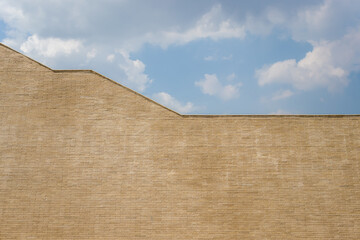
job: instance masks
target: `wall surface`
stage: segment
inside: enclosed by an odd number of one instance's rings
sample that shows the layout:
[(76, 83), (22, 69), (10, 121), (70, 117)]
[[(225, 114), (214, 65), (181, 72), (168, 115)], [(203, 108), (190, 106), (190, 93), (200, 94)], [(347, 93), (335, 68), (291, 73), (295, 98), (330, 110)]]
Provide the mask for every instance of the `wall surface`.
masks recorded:
[(180, 115), (92, 71), (54, 71), (0, 44), (0, 239), (152, 239), (156, 240), (213, 239), (223, 240), (246, 239), (360, 239), (360, 116), (194, 116)]

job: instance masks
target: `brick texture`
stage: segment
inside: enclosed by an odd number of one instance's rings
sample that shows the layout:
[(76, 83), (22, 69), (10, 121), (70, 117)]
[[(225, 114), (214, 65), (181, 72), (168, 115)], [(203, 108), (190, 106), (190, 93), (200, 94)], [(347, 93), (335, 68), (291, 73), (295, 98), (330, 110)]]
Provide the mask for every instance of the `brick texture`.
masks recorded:
[(0, 44), (0, 239), (152, 239), (156, 240), (213, 239), (223, 240), (246, 239), (349, 239), (360, 240), (360, 115), (313, 116), (203, 116), (180, 115), (92, 71), (60, 71), (52, 70)]

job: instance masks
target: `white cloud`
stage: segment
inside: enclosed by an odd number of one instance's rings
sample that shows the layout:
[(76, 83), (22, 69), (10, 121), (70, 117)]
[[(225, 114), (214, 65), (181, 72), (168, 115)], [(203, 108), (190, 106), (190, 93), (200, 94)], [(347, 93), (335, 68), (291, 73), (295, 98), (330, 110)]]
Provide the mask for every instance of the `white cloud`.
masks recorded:
[(0, 19), (1, 19), (7, 23), (12, 25), (16, 25), (18, 26), (22, 24), (20, 23), (26, 20), (26, 18), (21, 8), (14, 6), (9, 2), (5, 1), (0, 1)]
[(272, 100), (279, 100), (291, 97), (291, 95), (292, 97), (294, 93), (290, 90), (283, 90), (276, 92), (272, 98)]
[(161, 104), (180, 113), (186, 114), (187, 113), (193, 112), (196, 108), (191, 102), (186, 102), (188, 103), (184, 104), (181, 103), (172, 96), (169, 94), (165, 92), (160, 92), (153, 95), (153, 98)]
[(195, 82), (195, 85), (200, 87), (202, 92), (205, 94), (212, 96), (216, 96), (224, 100), (229, 100), (238, 97), (239, 93), (239, 88), (241, 87), (241, 83), (224, 85), (219, 81), (216, 75), (217, 74), (205, 74), (203, 79), (199, 81)]
[(42, 56), (51, 58), (59, 54), (63, 54), (68, 55), (74, 52), (79, 52), (79, 48), (83, 45), (79, 40), (69, 39), (65, 40), (57, 38), (41, 38), (35, 34), (27, 38), (25, 42), (21, 44), (20, 49), (27, 54), (35, 53)]
[(132, 60), (127, 52), (123, 50), (120, 50), (119, 53), (120, 54), (122, 58), (120, 61), (118, 66), (123, 70), (127, 78), (123, 80), (131, 86), (129, 87), (134, 87), (137, 91), (143, 92), (152, 81), (148, 76), (148, 75), (144, 73), (145, 69), (145, 64), (141, 61), (137, 59), (138, 60)]
[[(318, 88), (326, 88), (330, 91), (337, 91), (342, 89), (348, 85), (349, 81), (348, 77), (351, 72), (360, 70), (360, 45), (358, 44), (360, 40), (360, 27), (358, 19), (358, 14), (360, 7), (360, 2), (352, 0), (334, 1), (336, 0), (325, 0), (320, 3), (297, 10), (293, 17), (287, 16), (288, 21), (284, 22), (280, 20), (274, 22), (280, 26), (289, 29), (292, 38), (297, 41), (306, 41), (313, 46), (313, 50), (307, 53), (305, 57), (297, 62), (295, 59), (288, 59), (274, 63), (257, 70), (255, 74), (258, 80), (258, 84), (262, 86), (275, 83), (290, 84), (295, 88), (301, 90), (310, 90)], [(272, 28), (274, 25), (267, 25)]]
[(346, 86), (349, 82), (348, 77), (351, 71), (359, 70), (360, 66), (360, 45), (358, 44), (360, 41), (360, 31), (353, 31), (348, 34), (339, 40), (332, 41), (328, 42), (324, 41), (320, 42), (312, 42), (313, 46), (313, 50), (307, 53), (305, 57), (298, 62), (294, 59), (277, 62), (269, 66), (265, 66), (257, 71), (256, 74), (260, 86), (273, 83), (283, 83), (293, 85), (296, 89), (303, 90), (309, 90), (322, 87), (326, 88), (330, 91), (335, 91), (340, 90)]

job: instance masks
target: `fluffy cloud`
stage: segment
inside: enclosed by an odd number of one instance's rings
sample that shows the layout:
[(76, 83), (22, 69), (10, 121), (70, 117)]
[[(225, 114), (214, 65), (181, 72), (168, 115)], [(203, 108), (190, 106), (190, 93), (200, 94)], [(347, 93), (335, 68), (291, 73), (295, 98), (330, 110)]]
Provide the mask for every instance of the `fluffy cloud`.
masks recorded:
[(188, 103), (184, 104), (181, 103), (172, 96), (169, 94), (165, 92), (160, 92), (153, 95), (153, 98), (161, 104), (180, 113), (186, 114), (187, 113), (193, 112), (196, 108), (191, 102), (186, 102)]
[(216, 75), (217, 74), (205, 74), (203, 79), (199, 81), (195, 82), (195, 85), (201, 88), (201, 91), (205, 94), (212, 96), (216, 96), (222, 99), (223, 100), (229, 100), (238, 97), (239, 93), (239, 88), (241, 87), (241, 83), (224, 85), (219, 81)]
[[(323, 2), (304, 8), (300, 8), (293, 17), (287, 16), (288, 22), (279, 21), (274, 25), (279, 24), (288, 29), (293, 39), (297, 41), (308, 41), (313, 47), (312, 51), (308, 52), (304, 58), (298, 61), (294, 59), (289, 59), (277, 62), (261, 68), (256, 71), (256, 77), (260, 86), (275, 83), (289, 84), (299, 90), (311, 90), (317, 88), (326, 88), (331, 92), (343, 89), (349, 82), (348, 76), (353, 71), (358, 71), (360, 62), (360, 46), (358, 43), (360, 40), (360, 29), (359, 22), (354, 20), (358, 19), (358, 9), (360, 9), (360, 2), (352, 0), (337, 1), (331, 0), (324, 0)], [(276, 15), (281, 16), (281, 12)]]
[(265, 66), (257, 71), (256, 74), (260, 86), (273, 83), (281, 83), (290, 84), (300, 90), (309, 90), (321, 87), (326, 88), (330, 91), (335, 91), (344, 87), (349, 83), (348, 76), (351, 71), (359, 70), (360, 58), (360, 45), (358, 44), (360, 41), (360, 31), (353, 31), (339, 40), (327, 42), (312, 42), (313, 46), (313, 50), (307, 53), (305, 57), (298, 62), (294, 59), (291, 59), (277, 62), (269, 66)]
[(11, 5), (10, 2), (6, 1), (0, 1), (0, 18), (7, 22), (7, 23), (12, 25), (15, 26), (15, 25), (19, 26), (20, 24), (20, 22), (24, 21), (25, 17), (23, 12), (22, 9)]
[(145, 72), (145, 64), (141, 61), (137, 59), (136, 60), (132, 60), (127, 52), (123, 50), (119, 51), (119, 53), (122, 58), (118, 61), (120, 61), (118, 66), (123, 70), (126, 76), (124, 80), (130, 87), (134, 87), (137, 91), (143, 92), (146, 88), (152, 81)]
[(59, 54), (64, 54), (68, 55), (74, 52), (79, 52), (79, 49), (82, 45), (80, 41), (72, 39), (65, 40), (57, 38), (41, 38), (35, 34), (29, 37), (25, 42), (21, 44), (20, 49), (27, 54), (31, 54), (31, 53), (35, 52), (40, 55), (46, 57), (54, 57)]

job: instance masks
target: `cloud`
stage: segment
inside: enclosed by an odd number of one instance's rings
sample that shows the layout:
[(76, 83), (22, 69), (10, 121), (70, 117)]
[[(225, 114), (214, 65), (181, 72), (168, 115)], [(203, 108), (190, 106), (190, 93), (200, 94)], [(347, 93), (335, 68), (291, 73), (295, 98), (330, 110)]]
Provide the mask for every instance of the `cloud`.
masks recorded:
[(136, 60), (132, 60), (127, 52), (123, 50), (120, 50), (119, 53), (122, 58), (120, 60), (118, 65), (124, 72), (126, 76), (127, 77), (123, 80), (127, 83), (132, 87), (141, 92), (143, 92), (152, 81), (148, 76), (148, 75), (144, 73), (145, 69), (145, 64), (141, 61), (137, 59)]
[(292, 97), (294, 93), (290, 90), (283, 90), (276, 92), (272, 98), (272, 100), (279, 100), (291, 97), (291, 95)]
[(66, 40), (57, 38), (41, 38), (35, 34), (27, 38), (25, 42), (21, 44), (20, 49), (27, 54), (35, 53), (42, 56), (51, 58), (56, 56), (59, 54), (63, 54), (68, 55), (74, 52), (79, 52), (79, 48), (83, 45), (79, 40), (69, 39)]
[(306, 41), (313, 46), (312, 51), (308, 52), (304, 58), (298, 61), (294, 59), (288, 59), (263, 66), (262, 68), (257, 70), (255, 75), (260, 86), (276, 83), (292, 85), (295, 89), (307, 91), (319, 88), (326, 88), (331, 92), (337, 91), (341, 90), (348, 85), (349, 81), (348, 77), (351, 72), (360, 70), (360, 46), (358, 43), (360, 40), (360, 25), (358, 19), (358, 11), (360, 8), (360, 2), (352, 0), (337, 1), (331, 0), (325, 0), (320, 3), (298, 9), (296, 13), (293, 17), (287, 16), (288, 22), (278, 21), (278, 25), (288, 29), (293, 39), (297, 41)]
[(205, 74), (203, 79), (199, 81), (195, 82), (195, 85), (201, 88), (201, 91), (205, 94), (212, 96), (216, 96), (222, 99), (223, 100), (229, 100), (238, 97), (239, 93), (239, 88), (241, 87), (241, 83), (234, 84), (222, 85), (215, 74)]
[(317, 48), (307, 54), (305, 58), (298, 62), (294, 59), (277, 62), (270, 66), (266, 66), (261, 69), (256, 71), (256, 75), (259, 85), (262, 86), (274, 83), (283, 83), (292, 85), (295, 88), (301, 90), (310, 90), (321, 87), (328, 88), (329, 91), (333, 91), (339, 88), (346, 86), (348, 82), (347, 77), (348, 73), (344, 69), (330, 65), (328, 57), (321, 54), (327, 54), (326, 49), (321, 49)]
[(330, 91), (336, 91), (346, 87), (349, 81), (348, 77), (350, 72), (360, 70), (360, 45), (358, 44), (360, 41), (360, 31), (358, 30), (349, 33), (339, 40), (332, 41), (312, 42), (313, 46), (313, 50), (307, 53), (305, 57), (299, 61), (292, 59), (277, 62), (269, 66), (265, 66), (255, 72), (259, 85), (262, 86), (273, 83), (282, 83), (289, 84), (300, 90), (311, 90), (317, 88), (326, 88)]
[(7, 23), (13, 26), (17, 25), (17, 26), (21, 25), (20, 22), (24, 21), (26, 18), (21, 8), (14, 6), (10, 2), (6, 1), (0, 1), (0, 19), (2, 19)]
[(196, 108), (191, 102), (187, 102), (186, 104), (182, 104), (172, 96), (169, 94), (165, 92), (160, 92), (153, 95), (153, 98), (161, 104), (180, 113), (186, 114), (192, 112), (197, 109)]

